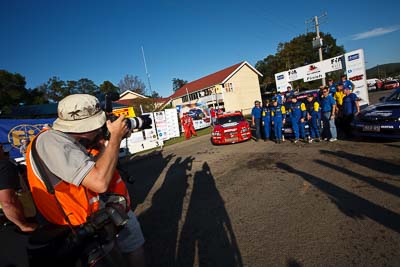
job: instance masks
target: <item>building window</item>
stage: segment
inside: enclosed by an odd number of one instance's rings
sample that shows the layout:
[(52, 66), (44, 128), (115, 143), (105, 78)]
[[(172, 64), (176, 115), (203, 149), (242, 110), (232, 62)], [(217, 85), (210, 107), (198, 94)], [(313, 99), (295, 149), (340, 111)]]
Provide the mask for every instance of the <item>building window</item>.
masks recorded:
[(188, 101), (188, 96), (186, 95), (182, 97), (182, 102), (188, 102), (189, 100)]
[(233, 92), (234, 90), (233, 83), (225, 83), (224, 86), (225, 90), (228, 94), (228, 92)]

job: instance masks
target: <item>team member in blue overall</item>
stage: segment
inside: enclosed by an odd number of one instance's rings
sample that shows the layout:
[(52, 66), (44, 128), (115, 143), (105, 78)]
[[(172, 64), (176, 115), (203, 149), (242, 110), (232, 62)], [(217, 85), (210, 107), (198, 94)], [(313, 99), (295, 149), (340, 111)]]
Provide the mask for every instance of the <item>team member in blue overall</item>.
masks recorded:
[(304, 141), (305, 137), (305, 133), (304, 128), (305, 124), (306, 110), (305, 104), (301, 102), (298, 102), (297, 98), (294, 96), (292, 97), (291, 98), (291, 102), (289, 106), (289, 112), (292, 125), (292, 127), (295, 137), (294, 143), (296, 143), (299, 141), (299, 137), (303, 139)]
[(261, 118), (262, 110), (260, 106), (261, 102), (257, 100), (255, 101), (255, 105), (253, 108), (251, 113), (252, 117), (252, 126), (255, 126), (256, 132), (256, 141), (260, 141), (259, 140), (261, 137)]
[(265, 142), (269, 140), (270, 139), (271, 127), (271, 110), (269, 101), (268, 99), (265, 103), (264, 107), (262, 109), (262, 124), (264, 128), (264, 140)]
[(286, 110), (284, 106), (282, 105), (278, 105), (277, 99), (275, 98), (271, 101), (273, 101), (273, 107), (271, 107), (271, 115), (272, 123), (274, 126), (274, 133), (276, 141), (279, 145), (282, 141), (282, 129), (283, 125), (285, 122), (286, 114)]
[(309, 94), (308, 96), (307, 94), (307, 101), (306, 105), (307, 119), (309, 124), (310, 138), (309, 143), (312, 143), (315, 139), (316, 143), (320, 141), (320, 107), (318, 101), (315, 100), (313, 94)]

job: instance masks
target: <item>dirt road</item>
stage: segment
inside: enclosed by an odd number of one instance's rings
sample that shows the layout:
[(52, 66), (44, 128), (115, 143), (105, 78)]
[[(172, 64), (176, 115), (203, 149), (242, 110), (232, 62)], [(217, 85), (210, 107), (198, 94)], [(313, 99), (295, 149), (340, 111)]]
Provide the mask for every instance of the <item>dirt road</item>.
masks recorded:
[[(303, 144), (260, 142), (251, 141), (234, 145), (212, 146), (207, 135), (165, 148), (162, 152), (135, 158), (125, 165), (136, 178), (136, 183), (130, 186), (135, 208), (147, 240), (146, 250), (150, 266), (388, 266), (400, 266), (400, 143), (371, 140), (341, 141), (333, 143)], [(385, 93), (370, 94), (376, 99)]]

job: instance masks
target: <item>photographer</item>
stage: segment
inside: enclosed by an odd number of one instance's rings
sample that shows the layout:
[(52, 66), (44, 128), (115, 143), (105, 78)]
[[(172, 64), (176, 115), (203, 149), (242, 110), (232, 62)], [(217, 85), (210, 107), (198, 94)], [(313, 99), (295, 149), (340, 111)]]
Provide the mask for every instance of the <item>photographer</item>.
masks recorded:
[[(129, 131), (123, 115), (113, 122), (106, 120), (106, 116), (100, 107), (99, 101), (93, 96), (82, 94), (77, 94), (66, 97), (58, 103), (58, 117), (54, 123), (53, 129), (42, 131), (30, 144), (27, 151), (27, 166), (28, 178), (32, 194), (38, 209), (45, 218), (51, 223), (59, 225), (68, 225), (72, 227), (84, 224), (89, 216), (104, 206), (101, 197), (101, 193), (123, 193), (129, 204), (129, 195), (124, 183), (116, 171), (119, 151), (121, 141)], [(143, 249), (144, 239), (138, 222), (133, 212), (129, 210), (128, 214), (129, 220), (119, 234), (116, 241), (120, 251), (124, 254), (129, 266), (144, 266), (144, 254)], [(95, 160), (88, 152), (91, 148), (96, 147), (103, 141), (103, 127), (105, 123), (110, 135), (108, 143)], [(46, 181), (50, 181), (56, 193), (50, 194), (46, 186)], [(46, 179), (41, 178), (37, 169), (46, 169)]]

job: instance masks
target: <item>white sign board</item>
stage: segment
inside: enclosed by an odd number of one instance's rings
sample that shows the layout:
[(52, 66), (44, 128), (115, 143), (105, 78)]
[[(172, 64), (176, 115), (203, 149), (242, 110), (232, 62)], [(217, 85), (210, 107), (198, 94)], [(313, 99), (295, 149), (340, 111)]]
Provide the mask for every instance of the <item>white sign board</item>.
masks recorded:
[(177, 110), (174, 108), (172, 109), (165, 109), (165, 116), (167, 124), (167, 135), (168, 139), (180, 136), (179, 123)]
[[(279, 92), (283, 92), (287, 90), (287, 86), (293, 81), (302, 79), (306, 82), (325, 78), (327, 73), (345, 68), (349, 80), (354, 84), (354, 88), (353, 92), (361, 98), (360, 105), (369, 104), (368, 93), (366, 78), (364, 55), (363, 49), (359, 49), (348, 53), (311, 64), (294, 69), (274, 74), (278, 93)], [(346, 66), (342, 66), (344, 62)]]
[(158, 112), (154, 112), (154, 122), (156, 126), (158, 139), (164, 140), (168, 139), (167, 132), (167, 123), (165, 113), (164, 111), (160, 111)]
[(364, 58), (364, 54), (362, 49), (354, 51), (345, 54), (346, 73), (348, 78), (354, 85), (353, 92), (361, 99), (360, 104), (361, 105), (369, 104), (368, 89), (366, 77), (365, 63)]

